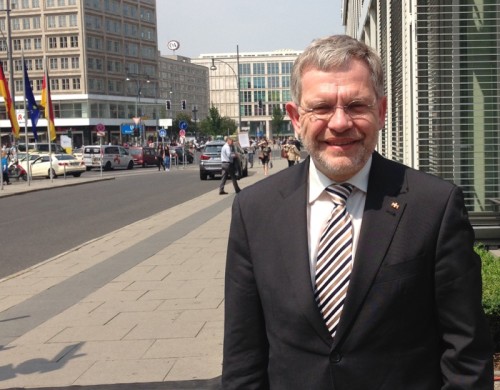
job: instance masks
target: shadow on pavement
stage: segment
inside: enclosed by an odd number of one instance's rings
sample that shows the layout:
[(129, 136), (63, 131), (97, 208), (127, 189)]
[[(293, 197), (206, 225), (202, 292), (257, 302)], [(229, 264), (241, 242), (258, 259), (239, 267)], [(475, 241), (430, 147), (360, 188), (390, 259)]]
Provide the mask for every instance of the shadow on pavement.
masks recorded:
[[(53, 387), (35, 388), (38, 390), (76, 390), (80, 389), (85, 390), (159, 390), (187, 390), (191, 389), (202, 390), (221, 390), (221, 377), (217, 377), (212, 379), (204, 380), (176, 381), (165, 382), (143, 383), (112, 384), (104, 385), (75, 386), (61, 387)], [(12, 388), (6, 390), (35, 390), (36, 389), (25, 388)]]

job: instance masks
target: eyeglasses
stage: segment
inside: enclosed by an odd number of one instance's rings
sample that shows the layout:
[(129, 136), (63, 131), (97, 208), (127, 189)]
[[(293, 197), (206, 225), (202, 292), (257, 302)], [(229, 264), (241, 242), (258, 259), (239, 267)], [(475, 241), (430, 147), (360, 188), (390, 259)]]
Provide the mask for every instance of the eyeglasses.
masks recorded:
[(314, 120), (326, 121), (326, 122), (330, 121), (335, 113), (337, 108), (343, 109), (344, 113), (354, 120), (366, 117), (372, 110), (376, 103), (371, 104), (367, 104), (362, 101), (357, 101), (355, 100), (344, 106), (340, 106), (322, 105), (316, 107), (310, 108), (306, 108), (299, 106), (305, 113), (310, 113)]

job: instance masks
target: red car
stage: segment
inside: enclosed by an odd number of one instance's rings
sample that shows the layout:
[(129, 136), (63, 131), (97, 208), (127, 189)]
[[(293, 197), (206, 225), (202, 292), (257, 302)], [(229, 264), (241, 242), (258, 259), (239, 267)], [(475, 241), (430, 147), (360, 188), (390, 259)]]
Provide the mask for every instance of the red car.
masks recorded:
[(144, 167), (151, 165), (157, 166), (158, 162), (156, 158), (156, 149), (149, 147), (130, 147), (128, 150), (134, 161), (134, 164)]

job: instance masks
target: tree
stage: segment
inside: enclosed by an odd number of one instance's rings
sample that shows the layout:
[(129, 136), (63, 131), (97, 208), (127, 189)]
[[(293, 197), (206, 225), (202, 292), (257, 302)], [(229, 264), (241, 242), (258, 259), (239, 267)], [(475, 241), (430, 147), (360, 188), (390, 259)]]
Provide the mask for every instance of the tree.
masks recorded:
[(273, 134), (277, 134), (280, 135), (282, 129), (285, 122), (284, 119), (284, 114), (278, 105), (275, 105), (273, 109), (272, 117), (271, 122), (271, 128), (273, 132)]
[(218, 109), (214, 106), (212, 106), (209, 111), (209, 115), (205, 119), (201, 121), (199, 127), (201, 132), (207, 135), (213, 136), (220, 135), (225, 135), (234, 133), (237, 129), (237, 125), (235, 121), (228, 117), (221, 117)]

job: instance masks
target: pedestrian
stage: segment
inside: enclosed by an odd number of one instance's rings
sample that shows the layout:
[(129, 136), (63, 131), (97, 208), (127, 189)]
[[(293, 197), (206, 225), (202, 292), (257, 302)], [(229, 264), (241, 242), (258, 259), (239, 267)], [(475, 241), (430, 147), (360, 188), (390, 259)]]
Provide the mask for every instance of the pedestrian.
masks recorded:
[(171, 158), (170, 157), (170, 149), (167, 143), (164, 147), (164, 164), (167, 172), (170, 171)]
[(223, 195), (227, 194), (224, 189), (228, 177), (230, 177), (235, 191), (237, 193), (241, 192), (236, 178), (235, 161), (236, 156), (233, 150), (233, 139), (227, 136), (226, 142), (223, 146), (221, 150), (221, 158), (222, 172), (222, 176), (219, 188), (219, 194)]
[(272, 150), (267, 141), (268, 140), (262, 140), (259, 145), (260, 149), (259, 154), (259, 158), (261, 161), (263, 167), (264, 175), (268, 175), (271, 160), (272, 154)]
[(250, 139), (250, 144), (248, 148), (248, 163), (250, 164), (250, 168), (253, 168), (256, 144), (255, 140), (253, 139), (254, 138)]
[(461, 189), (447, 181), (384, 158), (375, 151), (380, 130), (384, 126), (387, 108), (381, 58), (365, 44), (347, 36), (339, 35), (316, 40), (296, 59), (291, 75), (292, 99), (286, 106), (289, 117), (309, 156), (305, 161), (251, 186), (234, 200), (228, 244), (225, 285), (225, 320), (222, 389), (324, 390), (399, 389), (454, 389), (493, 390), (492, 345), (481, 304), (481, 263), (473, 249), (474, 233), (467, 216)]
[(8, 156), (6, 149), (3, 149), (1, 153), (1, 167), (2, 171), (3, 183), (4, 184), (10, 185), (11, 183), (9, 178), (8, 165), (9, 165)]
[(286, 153), (288, 164), (289, 167), (293, 166), (296, 162), (300, 161), (300, 152), (295, 145), (295, 143), (292, 137), (290, 137), (287, 143), (284, 147)]
[(159, 143), (157, 150), (156, 158), (157, 158), (158, 171), (162, 170), (161, 169), (162, 166), (163, 168), (164, 172), (166, 168), (165, 167), (164, 161), (165, 157), (165, 151), (164, 147), (160, 144)]

